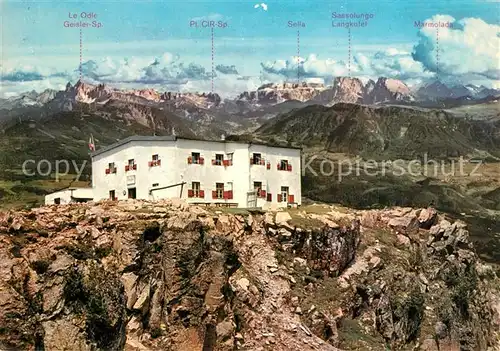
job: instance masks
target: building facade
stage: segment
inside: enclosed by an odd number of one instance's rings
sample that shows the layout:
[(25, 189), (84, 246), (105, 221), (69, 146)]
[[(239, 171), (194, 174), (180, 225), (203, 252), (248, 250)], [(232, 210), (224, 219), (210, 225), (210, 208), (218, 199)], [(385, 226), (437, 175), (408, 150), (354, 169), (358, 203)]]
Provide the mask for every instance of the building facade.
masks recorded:
[(72, 203), (92, 201), (94, 197), (94, 188), (68, 188), (49, 194), (45, 196), (45, 205), (56, 204), (67, 204)]
[(261, 144), (226, 141), (195, 140), (173, 136), (135, 136), (126, 139), (92, 153), (92, 181), (94, 192), (94, 200), (135, 198), (151, 200), (169, 198), (183, 198), (189, 203), (206, 204), (235, 207), (267, 207), (271, 205), (301, 205), (301, 150), (297, 148), (278, 147)]

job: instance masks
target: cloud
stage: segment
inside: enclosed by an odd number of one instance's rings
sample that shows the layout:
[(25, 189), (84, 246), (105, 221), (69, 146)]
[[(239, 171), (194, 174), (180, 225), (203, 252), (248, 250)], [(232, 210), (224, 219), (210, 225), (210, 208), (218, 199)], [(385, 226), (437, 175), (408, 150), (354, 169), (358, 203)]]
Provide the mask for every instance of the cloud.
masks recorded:
[(45, 78), (39, 72), (33, 71), (24, 71), (16, 70), (2, 75), (1, 77), (3, 81), (17, 82), (32, 81), (37, 81), (42, 80)]
[(269, 61), (261, 63), (261, 66), (264, 72), (268, 74), (280, 76), (285, 79), (296, 79), (298, 76), (304, 78), (322, 78), (326, 81), (332, 80), (334, 76), (345, 75), (349, 72), (347, 66), (344, 61), (339, 61), (332, 59), (319, 59), (316, 54), (312, 54), (305, 58), (293, 56), (285, 60), (280, 59), (273, 61)]
[[(438, 72), (448, 75), (458, 76), (472, 73), (484, 76), (489, 79), (496, 80), (500, 79), (500, 26), (487, 23), (481, 19), (475, 18), (465, 18), (457, 21), (454, 17), (443, 15), (437, 15), (424, 22), (450, 22), (453, 26), (449, 28), (443, 27), (438, 28), (424, 27), (419, 30), (419, 41), (414, 47), (412, 56), (415, 61), (422, 63), (425, 69), (434, 72)], [(438, 55), (439, 57), (439, 68), (438, 65)]]
[(268, 9), (268, 5), (264, 3), (260, 3), (262, 4), (258, 4), (254, 5), (254, 8), (258, 8), (260, 7), (265, 11), (269, 10)]
[(223, 74), (238, 74), (238, 72), (235, 66), (234, 65), (228, 66), (230, 65), (217, 65), (215, 68), (215, 70)]

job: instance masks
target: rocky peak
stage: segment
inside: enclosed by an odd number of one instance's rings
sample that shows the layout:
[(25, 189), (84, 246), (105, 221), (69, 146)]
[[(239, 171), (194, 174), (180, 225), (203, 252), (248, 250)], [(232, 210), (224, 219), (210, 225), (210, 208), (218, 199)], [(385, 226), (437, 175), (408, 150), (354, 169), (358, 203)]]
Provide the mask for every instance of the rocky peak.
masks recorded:
[(382, 77), (377, 80), (377, 81), (372, 88), (368, 88), (369, 83), (365, 88), (365, 97), (364, 102), (370, 104), (382, 103), (386, 102), (409, 101), (413, 100), (411, 92), (408, 86), (399, 80)]
[(262, 85), (255, 91), (247, 91), (242, 93), (237, 99), (241, 101), (248, 101), (260, 104), (271, 104), (280, 103), (288, 100), (307, 101), (313, 98), (326, 88), (322, 83), (310, 83), (306, 82), (298, 83), (284, 82), (282, 83), (270, 83)]

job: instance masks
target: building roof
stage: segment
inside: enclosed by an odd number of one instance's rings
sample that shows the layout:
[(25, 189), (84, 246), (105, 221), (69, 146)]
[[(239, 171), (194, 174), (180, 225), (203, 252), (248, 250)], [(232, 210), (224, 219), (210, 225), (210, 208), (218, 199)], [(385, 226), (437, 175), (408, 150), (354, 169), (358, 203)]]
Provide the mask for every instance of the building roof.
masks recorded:
[(280, 145), (274, 145), (269, 143), (255, 142), (236, 141), (230, 140), (214, 140), (183, 137), (170, 135), (168, 136), (144, 136), (134, 135), (136, 136), (131, 136), (112, 144), (99, 149), (91, 153), (91, 157), (99, 155), (131, 142), (144, 141), (166, 141), (187, 140), (191, 140), (211, 142), (224, 143), (249, 144), (289, 149), (296, 149), (300, 150), (303, 148), (297, 147), (286, 146)]

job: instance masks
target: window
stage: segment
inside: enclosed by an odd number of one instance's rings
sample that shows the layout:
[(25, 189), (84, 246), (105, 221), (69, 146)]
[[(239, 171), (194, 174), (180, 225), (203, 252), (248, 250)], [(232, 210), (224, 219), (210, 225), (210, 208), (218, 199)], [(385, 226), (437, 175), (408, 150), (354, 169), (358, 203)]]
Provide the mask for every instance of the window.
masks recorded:
[(289, 191), (289, 187), (281, 187), (281, 202), (287, 202), (288, 198)]
[(161, 159), (160, 161), (159, 156), (158, 154), (154, 154), (153, 156), (152, 154), (152, 161), (149, 162), (149, 167), (160, 166), (161, 164)]
[[(205, 197), (204, 190), (201, 189), (201, 187), (200, 182), (192, 182), (191, 187), (191, 189), (188, 189), (188, 198), (203, 198)], [(215, 199), (215, 190), (213, 196)]]
[(200, 197), (200, 182), (192, 182), (192, 186), (193, 196), (196, 197)]
[(215, 159), (212, 160), (212, 164), (215, 166), (222, 166), (224, 163), (224, 155), (222, 154), (215, 154)]
[(106, 170), (106, 174), (115, 173), (116, 173), (116, 169), (115, 164), (114, 162), (108, 164), (108, 168)]
[(266, 197), (266, 192), (262, 187), (262, 182), (254, 182), (254, 190), (255, 192), (257, 197)]
[(151, 185), (153, 186), (151, 187), (158, 187), (159, 185), (159, 183), (155, 183)]
[(135, 165), (135, 161), (134, 159), (130, 159), (128, 160), (128, 164), (129, 165), (125, 166), (125, 171), (136, 170), (137, 168), (136, 163)]
[(222, 154), (216, 154), (215, 159), (215, 164), (218, 165), (222, 165), (224, 160), (224, 155)]
[(192, 163), (197, 164), (199, 163), (200, 159), (200, 153), (193, 152), (191, 156), (192, 158)]
[(110, 190), (109, 193), (109, 199), (112, 200), (116, 200), (115, 191), (116, 190)]
[(262, 156), (260, 153), (253, 153), (253, 155), (251, 161), (252, 164), (257, 165), (261, 164)]
[(202, 157), (201, 156), (199, 152), (192, 152), (191, 156), (188, 157), (188, 164), (198, 164), (203, 165), (204, 163), (204, 158)]
[(61, 199), (59, 198), (55, 198), (54, 200), (54, 204), (60, 204), (61, 203)]
[(129, 188), (128, 191), (128, 198), (131, 199), (136, 199), (136, 188)]
[(278, 170), (286, 171), (289, 170), (289, 165), (288, 160), (281, 160), (279, 164), (278, 165)]
[(227, 159), (225, 160), (223, 160), (223, 165), (226, 166), (232, 166), (233, 164), (233, 153), (229, 153), (228, 155), (227, 153)]
[(216, 183), (216, 198), (223, 198), (224, 196), (224, 183)]

